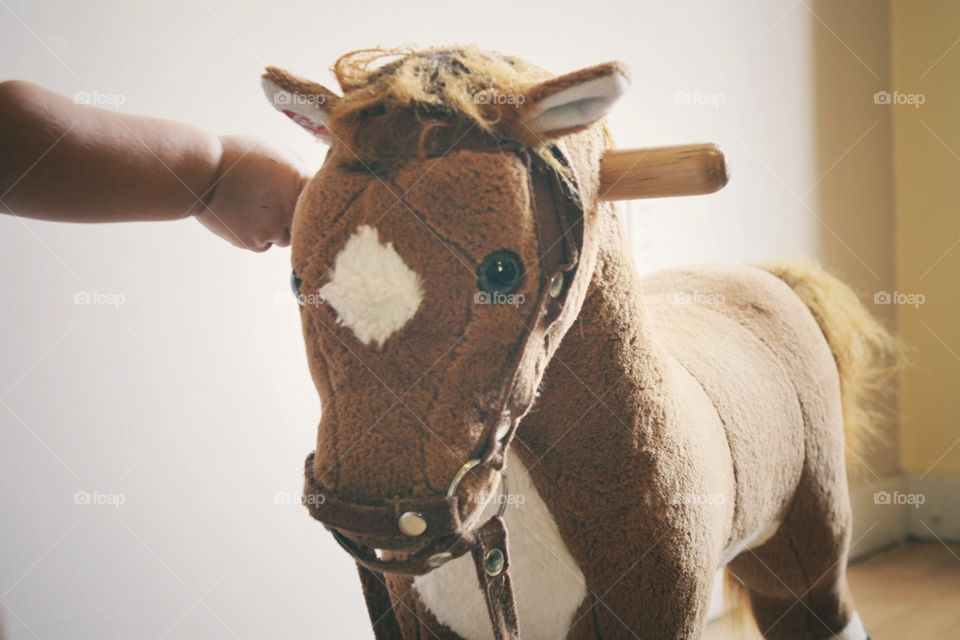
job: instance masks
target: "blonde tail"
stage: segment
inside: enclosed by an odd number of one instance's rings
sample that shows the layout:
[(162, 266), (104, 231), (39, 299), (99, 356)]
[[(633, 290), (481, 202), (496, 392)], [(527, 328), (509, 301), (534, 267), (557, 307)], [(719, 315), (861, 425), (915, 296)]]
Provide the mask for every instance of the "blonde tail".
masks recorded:
[(815, 263), (800, 261), (788, 261), (758, 265), (787, 283), (808, 307), (817, 321), (829, 345), (839, 370), (848, 469), (859, 467), (858, 462), (864, 460), (870, 443), (876, 436), (876, 425), (882, 422), (877, 410), (879, 396), (889, 390), (897, 363), (897, 342), (887, 330), (866, 308), (852, 289)]

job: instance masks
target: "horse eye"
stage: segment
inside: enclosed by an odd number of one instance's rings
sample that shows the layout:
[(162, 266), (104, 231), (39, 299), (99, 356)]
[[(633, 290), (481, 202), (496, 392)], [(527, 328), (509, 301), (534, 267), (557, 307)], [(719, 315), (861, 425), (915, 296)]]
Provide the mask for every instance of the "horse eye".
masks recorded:
[(507, 294), (515, 292), (521, 284), (524, 274), (522, 262), (516, 254), (508, 250), (499, 250), (492, 253), (485, 258), (478, 269), (478, 287), (483, 291), (490, 293), (502, 293)]
[(304, 306), (302, 300), (300, 293), (300, 289), (302, 282), (301, 278), (298, 277), (295, 271), (291, 271), (290, 282), (291, 288), (300, 306)]

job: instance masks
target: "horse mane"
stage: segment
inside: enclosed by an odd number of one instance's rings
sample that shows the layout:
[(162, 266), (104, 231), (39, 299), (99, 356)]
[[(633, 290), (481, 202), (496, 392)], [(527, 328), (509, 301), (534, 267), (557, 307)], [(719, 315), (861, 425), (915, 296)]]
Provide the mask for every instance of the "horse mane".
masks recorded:
[(332, 69), (344, 94), (331, 114), (331, 125), (343, 131), (351, 131), (362, 125), (365, 117), (385, 108), (413, 109), (426, 128), (446, 125), (453, 121), (466, 122), (497, 138), (512, 140), (528, 147), (554, 169), (563, 174), (567, 171), (551, 151), (550, 141), (528, 128), (519, 118), (515, 107), (525, 102), (525, 92), (538, 83), (551, 79), (555, 75), (517, 57), (482, 50), (472, 46), (437, 47), (418, 50), (410, 48), (367, 48), (346, 53), (337, 60)]

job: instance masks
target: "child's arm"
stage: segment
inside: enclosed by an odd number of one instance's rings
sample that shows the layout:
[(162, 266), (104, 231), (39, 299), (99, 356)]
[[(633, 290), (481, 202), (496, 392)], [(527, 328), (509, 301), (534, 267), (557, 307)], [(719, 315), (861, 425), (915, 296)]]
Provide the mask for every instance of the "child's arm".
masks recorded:
[(0, 212), (43, 219), (82, 222), (141, 220), (171, 220), (193, 215), (208, 228), (238, 246), (261, 251), (273, 244), (287, 245), (293, 207), (307, 176), (301, 162), (290, 154), (252, 138), (234, 136), (214, 137), (194, 127), (166, 120), (127, 115), (78, 104), (62, 96), (26, 82), (12, 81), (0, 83)]

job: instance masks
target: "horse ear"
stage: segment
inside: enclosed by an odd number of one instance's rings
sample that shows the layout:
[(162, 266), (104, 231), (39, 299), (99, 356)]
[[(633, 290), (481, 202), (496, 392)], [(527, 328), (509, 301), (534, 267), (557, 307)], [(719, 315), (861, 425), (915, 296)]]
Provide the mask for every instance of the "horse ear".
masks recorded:
[(566, 74), (533, 86), (524, 92), (525, 100), (521, 108), (521, 118), (530, 129), (546, 137), (558, 137), (584, 129), (604, 117), (613, 105), (624, 93), (629, 80), (627, 68), (619, 62), (609, 62)]
[(275, 108), (283, 113), (300, 126), (313, 134), (321, 141), (330, 144), (332, 136), (328, 127), (330, 119), (330, 112), (339, 99), (335, 93), (316, 83), (281, 69), (272, 66), (267, 68), (262, 77), (262, 87), (268, 99)]

